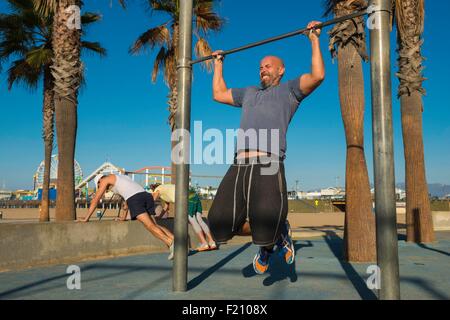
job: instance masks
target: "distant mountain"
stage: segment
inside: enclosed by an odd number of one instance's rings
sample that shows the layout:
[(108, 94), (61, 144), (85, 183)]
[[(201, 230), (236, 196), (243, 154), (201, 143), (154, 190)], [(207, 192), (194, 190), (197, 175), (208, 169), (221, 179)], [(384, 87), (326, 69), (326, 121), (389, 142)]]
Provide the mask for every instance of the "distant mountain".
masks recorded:
[[(435, 183), (436, 184), (428, 184), (428, 190), (432, 197), (442, 197), (446, 195), (450, 194), (450, 185), (447, 185)], [(398, 188), (405, 190), (405, 183), (400, 183), (395, 186)]]

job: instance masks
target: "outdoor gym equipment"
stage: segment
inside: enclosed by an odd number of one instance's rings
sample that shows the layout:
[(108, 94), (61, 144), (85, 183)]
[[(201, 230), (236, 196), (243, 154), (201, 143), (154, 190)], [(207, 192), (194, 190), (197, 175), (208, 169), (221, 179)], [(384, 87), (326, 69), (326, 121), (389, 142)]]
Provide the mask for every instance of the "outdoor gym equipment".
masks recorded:
[[(392, 104), (391, 79), (390, 43), (390, 25), (392, 13), (392, 5), (391, 0), (370, 0), (370, 7), (375, 9), (371, 12), (363, 11), (325, 22), (314, 28), (320, 28), (368, 14), (377, 21), (370, 30), (372, 109), (375, 199), (377, 256), (378, 266), (381, 272), (381, 287), (379, 291), (379, 298), (385, 300), (400, 299), (398, 251), (396, 223), (395, 188), (395, 179), (393, 151)], [(178, 292), (187, 290), (187, 254), (188, 222), (186, 213), (188, 204), (189, 170), (188, 162), (190, 145), (188, 137), (182, 136), (179, 141), (183, 160), (176, 165), (176, 207), (174, 233), (175, 237), (175, 248), (173, 272), (173, 289)], [(180, 1), (180, 15), (179, 58), (177, 67), (178, 83), (178, 101), (177, 128), (186, 132), (190, 132), (191, 86), (192, 78), (192, 65), (213, 58), (213, 55), (192, 61), (192, 22), (193, 0)], [(221, 53), (226, 55), (306, 32), (309, 29), (302, 29), (287, 34), (254, 43)]]
[[(224, 56), (239, 52), (245, 50), (273, 42), (298, 35), (306, 34), (312, 30), (319, 29), (339, 23), (352, 19), (366, 15), (368, 11), (365, 10), (357, 12), (351, 14), (330, 20), (319, 24), (312, 28), (304, 28), (294, 31), (280, 35), (239, 47), (221, 52), (221, 55)], [(191, 66), (192, 65), (210, 60), (214, 58), (213, 54), (198, 59), (191, 62)]]

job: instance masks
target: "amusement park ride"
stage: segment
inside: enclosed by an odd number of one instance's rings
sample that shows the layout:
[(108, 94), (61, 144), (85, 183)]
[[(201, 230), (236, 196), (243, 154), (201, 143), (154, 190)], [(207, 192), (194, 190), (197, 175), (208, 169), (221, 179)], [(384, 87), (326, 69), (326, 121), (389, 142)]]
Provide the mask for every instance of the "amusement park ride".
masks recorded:
[[(97, 174), (122, 174), (130, 176), (135, 181), (141, 184), (146, 190), (150, 190), (150, 185), (156, 183), (163, 184), (171, 182), (171, 167), (155, 166), (150, 166), (144, 167), (135, 171), (128, 171), (109, 162), (105, 162), (101, 165), (85, 178), (83, 180), (83, 172), (79, 163), (75, 160), (74, 168), (75, 176), (75, 191), (80, 194), (82, 193), (87, 196), (89, 193), (89, 184)], [(44, 177), (44, 161), (42, 161), (33, 177), (33, 191), (31, 197), (35, 200), (40, 199)], [(57, 179), (58, 157), (56, 154), (51, 157), (50, 182), (50, 200), (56, 200)], [(223, 178), (220, 176), (191, 175), (192, 178), (209, 178), (216, 179)]]
[[(45, 166), (44, 161), (42, 161), (33, 177), (33, 188), (34, 192), (32, 197), (35, 199), (40, 199), (41, 195), (44, 177), (44, 172)], [(51, 200), (56, 200), (56, 192), (58, 160), (58, 155), (52, 155), (51, 159), (50, 172), (50, 191), (49, 195)], [(74, 161), (75, 183), (77, 184), (81, 181), (83, 177), (83, 173), (81, 168), (78, 162), (75, 159)]]

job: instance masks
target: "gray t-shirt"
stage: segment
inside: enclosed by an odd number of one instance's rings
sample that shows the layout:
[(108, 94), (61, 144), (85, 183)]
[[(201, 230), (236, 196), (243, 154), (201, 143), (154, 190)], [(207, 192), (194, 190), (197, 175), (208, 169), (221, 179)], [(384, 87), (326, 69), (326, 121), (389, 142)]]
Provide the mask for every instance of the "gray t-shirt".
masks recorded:
[[(282, 83), (277, 86), (269, 87), (265, 89), (255, 86), (244, 88), (232, 89), (232, 95), (235, 107), (242, 107), (242, 111), (240, 127), (243, 131), (239, 130), (238, 135), (237, 151), (246, 150), (256, 150), (268, 152), (279, 156), (284, 157), (287, 148), (286, 137), (288, 126), (300, 103), (307, 96), (301, 92), (299, 85), (299, 78)], [(256, 137), (256, 141), (250, 137)]]

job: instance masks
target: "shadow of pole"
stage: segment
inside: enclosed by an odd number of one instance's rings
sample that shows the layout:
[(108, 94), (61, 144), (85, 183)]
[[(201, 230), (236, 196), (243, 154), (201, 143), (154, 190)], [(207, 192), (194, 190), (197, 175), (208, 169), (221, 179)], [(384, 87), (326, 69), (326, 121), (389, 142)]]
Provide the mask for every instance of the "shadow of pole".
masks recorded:
[(253, 244), (249, 242), (238, 249), (223, 259), (221, 260), (213, 266), (206, 270), (198, 276), (188, 282), (187, 287), (188, 291), (195, 288), (196, 287), (202, 282), (226, 264), (244, 251)]
[[(61, 279), (67, 279), (71, 274), (64, 273), (53, 277), (50, 277), (37, 281), (12, 289), (0, 293), (0, 299), (14, 298), (15, 295), (22, 293), (22, 299), (24, 295), (32, 295), (41, 292), (60, 288), (66, 286), (66, 281), (51, 286), (43, 287), (42, 286)], [(110, 278), (117, 278), (122, 275), (147, 270), (167, 270), (168, 275), (170, 275), (171, 268), (154, 268), (146, 266), (109, 265), (106, 265), (101, 263), (97, 264), (95, 263), (81, 268), (81, 271), (85, 276), (88, 271), (93, 271), (98, 269), (103, 270), (123, 270), (118, 272), (108, 274), (83, 280), (83, 283), (88, 283), (102, 280)]]

